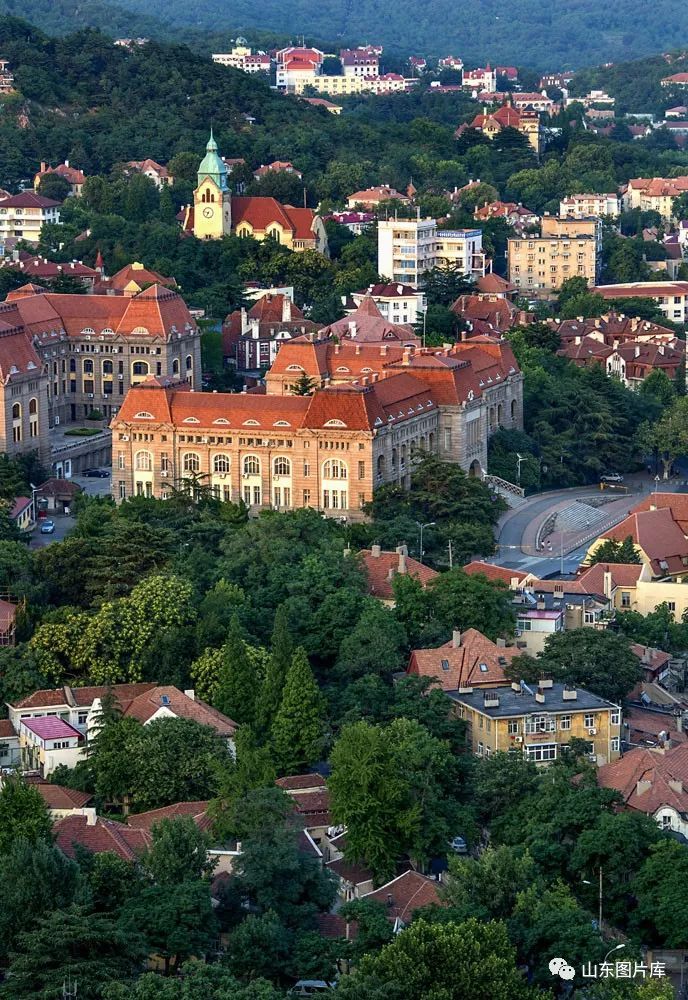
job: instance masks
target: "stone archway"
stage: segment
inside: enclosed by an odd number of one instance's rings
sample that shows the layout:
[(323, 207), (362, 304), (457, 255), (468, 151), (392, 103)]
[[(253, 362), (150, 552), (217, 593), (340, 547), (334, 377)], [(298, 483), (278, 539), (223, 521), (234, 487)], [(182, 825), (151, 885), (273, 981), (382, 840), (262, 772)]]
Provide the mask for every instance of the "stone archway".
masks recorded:
[(479, 462), (476, 458), (470, 465), (468, 475), (473, 478), (482, 478), (482, 470)]

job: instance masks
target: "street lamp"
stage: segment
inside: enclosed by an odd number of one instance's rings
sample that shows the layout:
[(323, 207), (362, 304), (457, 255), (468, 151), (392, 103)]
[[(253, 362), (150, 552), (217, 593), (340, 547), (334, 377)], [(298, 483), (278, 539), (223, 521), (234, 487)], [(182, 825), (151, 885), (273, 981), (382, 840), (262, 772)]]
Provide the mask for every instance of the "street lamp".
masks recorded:
[[(598, 908), (599, 918), (598, 922), (600, 934), (602, 934), (603, 904), (603, 872), (601, 864), (599, 870)], [(593, 883), (586, 879), (582, 879), (584, 884), (592, 885)], [(615, 948), (611, 949), (611, 951), (618, 950), (619, 945)]]
[(425, 528), (429, 527), (434, 526), (436, 522), (431, 522), (423, 523), (415, 521), (416, 525), (419, 527), (420, 533), (419, 560), (422, 564), (423, 556), (423, 532)]
[(517, 482), (520, 487), (520, 478), (521, 472), (520, 474), (521, 464), (527, 459), (523, 455), (522, 457), (520, 453), (516, 453), (517, 465)]
[(626, 947), (625, 943), (622, 943), (615, 946), (609, 950), (605, 956), (602, 964), (606, 963), (607, 960), (610, 954)]
[(32, 496), (32, 520), (35, 525), (37, 519), (36, 498), (36, 494), (39, 488), (35, 487), (33, 483), (30, 483), (30, 485)]

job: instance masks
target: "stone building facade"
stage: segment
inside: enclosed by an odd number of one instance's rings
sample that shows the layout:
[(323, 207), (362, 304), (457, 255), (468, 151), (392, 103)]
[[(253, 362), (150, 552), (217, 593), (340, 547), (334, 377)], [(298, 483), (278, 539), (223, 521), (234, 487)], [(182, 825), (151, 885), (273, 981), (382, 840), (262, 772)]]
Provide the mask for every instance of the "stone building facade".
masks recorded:
[[(189, 391), (190, 386), (153, 378), (132, 388), (113, 422), (113, 493), (118, 501), (137, 494), (166, 498), (174, 488), (195, 482), (211, 487), (221, 500), (244, 501), (251, 509), (315, 507), (329, 515), (357, 519), (377, 487), (391, 482), (409, 488), (414, 451), (424, 451), (460, 465), (471, 475), (481, 476), (487, 465), (487, 440), (499, 427), (522, 428), (522, 376), (507, 343), (485, 337), (436, 352), (383, 344), (338, 343), (300, 338), (284, 343), (266, 380), (268, 393), (210, 394)], [(314, 382), (311, 396), (294, 396), (293, 385), (305, 374)]]

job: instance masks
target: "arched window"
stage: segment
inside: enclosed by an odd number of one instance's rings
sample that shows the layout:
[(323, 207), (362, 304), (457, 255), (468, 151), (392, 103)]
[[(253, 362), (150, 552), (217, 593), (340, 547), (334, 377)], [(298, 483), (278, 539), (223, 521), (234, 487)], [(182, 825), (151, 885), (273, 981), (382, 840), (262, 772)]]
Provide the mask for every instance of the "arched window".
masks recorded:
[(384, 476), (385, 468), (385, 455), (379, 455), (377, 462), (377, 473), (380, 477)]
[(84, 374), (93, 374), (94, 368), (93, 360), (89, 359), (85, 359), (83, 362), (83, 370)]
[(69, 368), (70, 372), (76, 372), (76, 359), (74, 358), (70, 358), (69, 363)]
[(512, 421), (515, 421), (517, 416), (517, 405), (516, 400), (511, 400), (511, 417)]
[(230, 469), (230, 457), (225, 454), (219, 454), (214, 457), (213, 464), (213, 472), (222, 474), (229, 473)]
[(281, 241), (281, 235), (279, 229), (274, 228), (267, 231), (267, 236), (271, 239), (278, 243), (282, 242)]
[(185, 360), (186, 370), (189, 371), (192, 369), (193, 364), (191, 355), (187, 355)]
[(346, 464), (340, 460), (336, 459), (327, 460), (323, 465), (323, 479), (348, 479), (348, 468)]
[(260, 475), (260, 459), (256, 456), (246, 456), (243, 461), (243, 471), (245, 475)]
[(283, 456), (279, 456), (274, 459), (273, 466), (273, 474), (276, 476), (287, 476), (291, 475), (291, 464), (289, 459)]
[(172, 364), (172, 371), (173, 375), (178, 375), (180, 370), (180, 364), (179, 359), (175, 358)]
[(33, 415), (37, 414), (37, 409), (38, 403), (36, 398), (31, 398), (29, 402), (29, 415)]
[(114, 363), (110, 360), (104, 360), (102, 364), (102, 370), (104, 375), (109, 375), (113, 374), (114, 370)]
[(146, 376), (149, 372), (149, 366), (147, 362), (142, 361), (138, 361), (133, 363), (132, 368), (132, 372), (133, 376)]
[(151, 471), (153, 463), (152, 454), (147, 451), (138, 451), (135, 456), (135, 471)]
[(186, 453), (183, 457), (183, 471), (187, 473), (196, 473), (200, 471), (200, 459), (198, 454), (194, 453)]
[(16, 420), (21, 418), (21, 404), (15, 403), (12, 407), (12, 418)]

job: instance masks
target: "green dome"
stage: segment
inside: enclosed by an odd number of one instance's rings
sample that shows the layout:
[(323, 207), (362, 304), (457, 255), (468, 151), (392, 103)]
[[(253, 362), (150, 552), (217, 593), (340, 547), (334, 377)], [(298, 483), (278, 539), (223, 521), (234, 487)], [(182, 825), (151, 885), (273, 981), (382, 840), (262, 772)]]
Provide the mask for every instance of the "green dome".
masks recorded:
[(199, 166), (198, 171), (198, 185), (199, 187), (205, 178), (209, 178), (213, 181), (223, 190), (227, 190), (227, 171), (226, 167), (218, 153), (218, 148), (211, 129), (209, 141), (206, 146), (206, 153)]

